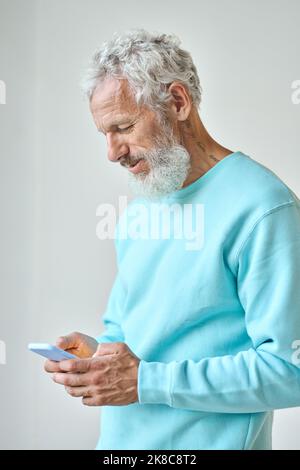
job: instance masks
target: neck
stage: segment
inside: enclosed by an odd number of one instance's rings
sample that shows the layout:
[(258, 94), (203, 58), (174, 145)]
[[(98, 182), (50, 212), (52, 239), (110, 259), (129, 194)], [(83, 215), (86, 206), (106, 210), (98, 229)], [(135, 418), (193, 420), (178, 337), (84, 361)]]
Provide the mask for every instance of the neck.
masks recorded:
[(190, 155), (191, 159), (191, 168), (189, 174), (182, 187), (188, 186), (190, 184), (200, 177), (221, 160), (232, 152), (215, 141), (209, 134), (205, 128), (195, 108), (193, 108), (187, 120), (180, 123), (179, 133), (180, 133), (181, 144), (186, 148)]

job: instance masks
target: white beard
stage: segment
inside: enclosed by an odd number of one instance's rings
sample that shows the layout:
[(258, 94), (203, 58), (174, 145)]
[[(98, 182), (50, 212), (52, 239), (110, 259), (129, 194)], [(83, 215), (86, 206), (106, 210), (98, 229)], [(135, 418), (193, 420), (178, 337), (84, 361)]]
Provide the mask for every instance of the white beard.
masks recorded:
[(155, 200), (181, 188), (188, 175), (191, 166), (190, 159), (190, 155), (184, 147), (174, 142), (172, 145), (162, 146), (158, 146), (139, 155), (139, 158), (143, 158), (148, 163), (149, 169), (149, 173), (143, 172), (135, 174), (129, 173), (129, 186), (134, 193), (139, 196)]

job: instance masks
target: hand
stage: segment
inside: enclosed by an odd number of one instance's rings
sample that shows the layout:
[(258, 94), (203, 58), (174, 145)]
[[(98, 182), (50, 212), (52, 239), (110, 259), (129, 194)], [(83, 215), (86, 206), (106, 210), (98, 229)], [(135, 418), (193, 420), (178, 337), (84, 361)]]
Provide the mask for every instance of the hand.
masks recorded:
[[(81, 358), (91, 358), (96, 351), (98, 346), (98, 342), (93, 338), (87, 335), (78, 332), (74, 332), (68, 335), (59, 337), (56, 342), (56, 346), (73, 354)], [(61, 371), (60, 362), (50, 361), (52, 360), (47, 360), (44, 365), (44, 369), (48, 372), (57, 372)]]
[(116, 343), (105, 343), (99, 344), (97, 351), (91, 359), (72, 359), (59, 362), (62, 373), (54, 373), (53, 380), (57, 383), (64, 385), (67, 392), (74, 397), (82, 397), (83, 404), (91, 406), (118, 405), (127, 405), (138, 401), (137, 385), (138, 371), (140, 360), (129, 348), (125, 343), (118, 342)]

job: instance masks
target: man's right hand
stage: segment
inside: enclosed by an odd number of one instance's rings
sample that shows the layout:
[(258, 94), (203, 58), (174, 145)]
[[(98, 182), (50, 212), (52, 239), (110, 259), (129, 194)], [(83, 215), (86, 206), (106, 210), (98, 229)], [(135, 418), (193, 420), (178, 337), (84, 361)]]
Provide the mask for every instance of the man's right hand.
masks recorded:
[[(74, 332), (68, 335), (59, 337), (56, 342), (56, 346), (68, 352), (77, 356), (82, 359), (92, 357), (96, 351), (98, 346), (98, 342), (93, 338), (87, 335), (78, 332)], [(47, 360), (44, 365), (45, 371), (51, 373), (56, 372), (60, 372), (59, 362)]]

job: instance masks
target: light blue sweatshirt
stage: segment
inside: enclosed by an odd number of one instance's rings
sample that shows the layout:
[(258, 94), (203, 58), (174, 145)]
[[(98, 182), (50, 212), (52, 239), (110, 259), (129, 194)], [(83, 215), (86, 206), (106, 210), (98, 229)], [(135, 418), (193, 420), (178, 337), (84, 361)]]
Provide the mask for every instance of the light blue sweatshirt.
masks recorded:
[[(123, 406), (102, 406), (101, 411), (101, 435), (96, 449), (181, 449), (271, 449), (273, 409), (300, 406), (300, 202), (296, 195), (269, 169), (238, 150), (227, 156), (193, 183), (155, 202), (140, 198), (132, 200), (118, 221), (115, 238), (118, 271), (103, 317), (104, 333), (96, 339), (100, 342), (125, 342), (141, 360), (138, 371), (138, 402)], [(191, 240), (175, 236), (179, 221), (171, 225), (170, 237), (133, 236), (132, 221), (142, 222), (144, 229), (155, 212), (150, 210), (173, 204), (182, 207), (199, 208), (196, 232), (200, 241), (197, 249), (191, 249)], [(197, 218), (187, 215), (186, 225)], [(142, 204), (146, 210), (141, 214)]]

